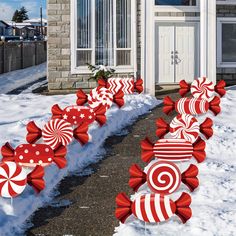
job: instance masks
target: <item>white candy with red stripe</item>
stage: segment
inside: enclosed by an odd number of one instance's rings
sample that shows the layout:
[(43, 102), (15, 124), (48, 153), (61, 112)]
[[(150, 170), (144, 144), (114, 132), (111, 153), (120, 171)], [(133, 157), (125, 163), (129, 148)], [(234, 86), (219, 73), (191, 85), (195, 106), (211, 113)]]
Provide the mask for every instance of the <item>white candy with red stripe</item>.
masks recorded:
[(192, 83), (191, 87), (191, 91), (192, 95), (196, 98), (201, 98), (205, 99), (209, 101), (214, 95), (215, 91), (213, 82), (206, 78), (207, 77), (201, 77), (203, 78), (199, 78)]
[(184, 139), (161, 139), (157, 141), (154, 146), (154, 151), (155, 157), (159, 159), (160, 160), (182, 161), (189, 160), (192, 158), (193, 152), (193, 147), (192, 143), (189, 142)]
[(23, 168), (14, 162), (6, 162), (0, 164), (0, 195), (5, 198), (12, 198), (17, 196), (21, 194), (24, 190), (26, 186), (27, 182), (27, 176), (26, 172), (22, 169)]
[(181, 183), (181, 174), (177, 166), (173, 163), (160, 161), (152, 165), (149, 169), (147, 173), (147, 181), (148, 185), (152, 192), (154, 192), (160, 194), (167, 195), (172, 193), (176, 191), (179, 187)]
[(98, 87), (94, 89), (93, 89), (88, 96), (88, 103), (91, 108), (97, 108), (98, 106), (102, 104), (103, 105), (108, 109), (112, 106), (113, 102), (113, 95), (110, 90), (107, 89), (103, 87)]
[(191, 115), (182, 114), (175, 117), (170, 124), (170, 133), (173, 138), (178, 139), (187, 139), (185, 140), (192, 142), (190, 143), (194, 143), (199, 136), (200, 132), (200, 125), (196, 118)]
[(59, 145), (67, 146), (72, 140), (73, 136), (73, 129), (70, 123), (66, 122), (65, 120), (59, 119), (53, 119), (55, 120), (50, 120), (44, 127), (42, 131), (42, 136), (45, 143), (45, 144), (49, 145), (52, 149), (54, 149)]
[(112, 94), (116, 94), (121, 89), (124, 93), (125, 94), (130, 94), (134, 93), (134, 78), (109, 78), (107, 84), (108, 82), (108, 88), (111, 92)]
[(132, 211), (137, 218), (145, 222), (155, 223), (156, 222), (161, 222), (165, 221), (171, 217), (175, 214), (175, 209), (176, 209), (175, 205), (173, 201), (169, 199), (169, 197), (157, 194), (145, 194), (147, 195), (143, 195), (136, 198), (133, 205), (131, 206), (133, 207)]
[(180, 113), (181, 114), (189, 114), (193, 115), (204, 114), (209, 110), (209, 105), (208, 101), (204, 99), (194, 98), (188, 99), (190, 98), (182, 98), (178, 100), (176, 104), (176, 111)]

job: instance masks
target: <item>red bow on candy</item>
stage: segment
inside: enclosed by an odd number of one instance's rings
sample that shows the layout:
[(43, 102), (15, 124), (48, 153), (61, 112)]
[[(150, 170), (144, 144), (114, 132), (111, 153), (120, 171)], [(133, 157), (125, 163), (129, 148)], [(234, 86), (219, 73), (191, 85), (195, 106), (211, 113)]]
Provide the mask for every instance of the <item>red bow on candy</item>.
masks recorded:
[(26, 141), (31, 144), (33, 144), (37, 142), (42, 136), (42, 130), (38, 127), (37, 126), (34, 121), (32, 121), (27, 124), (26, 128), (28, 132), (26, 137)]
[(197, 166), (196, 166), (192, 164), (191, 164), (187, 170), (181, 174), (181, 179), (182, 181), (190, 190), (192, 193), (199, 185), (199, 181), (197, 177), (197, 176), (199, 172)]
[(27, 176), (27, 183), (34, 188), (34, 190), (38, 193), (40, 193), (45, 187), (45, 182), (43, 178), (44, 176), (44, 168), (41, 166), (36, 166), (34, 170), (30, 173)]
[(167, 115), (168, 115), (173, 111), (175, 110), (175, 102), (168, 96), (166, 96), (163, 100), (163, 104), (164, 104), (163, 108), (163, 112)]
[(136, 90), (139, 94), (143, 92), (143, 80), (140, 78), (139, 77), (135, 83), (134, 81), (134, 90)]
[(180, 87), (179, 93), (181, 97), (184, 97), (190, 90), (190, 86), (185, 80), (181, 80), (179, 83)]
[(132, 211), (131, 209), (132, 203), (128, 197), (127, 197), (125, 193), (121, 193), (117, 195), (116, 200), (117, 207), (115, 213), (116, 218), (120, 220), (123, 224), (129, 216), (132, 215)]
[(214, 114), (215, 115), (219, 114), (221, 112), (220, 103), (221, 102), (219, 97), (215, 96), (211, 102), (209, 103), (209, 107), (210, 109)]
[(3, 156), (2, 160), (3, 162), (12, 161), (14, 162), (15, 158), (14, 160), (14, 155), (15, 151), (9, 143), (7, 142), (3, 147), (2, 145), (1, 152), (2, 156)]
[(76, 129), (74, 129), (73, 134), (74, 138), (79, 142), (80, 142), (81, 145), (86, 145), (84, 144), (88, 143), (89, 139), (88, 130), (88, 125), (86, 123), (82, 123), (78, 125)]
[(124, 93), (121, 88), (113, 97), (113, 102), (117, 104), (120, 108), (124, 105)]
[(217, 94), (218, 93), (222, 98), (226, 93), (225, 86), (226, 86), (226, 82), (223, 80), (219, 81), (219, 83), (215, 86), (215, 90)]
[(175, 214), (181, 219), (183, 223), (185, 223), (191, 218), (192, 214), (191, 208), (189, 207), (191, 203), (191, 199), (190, 195), (186, 193), (182, 193), (182, 194), (178, 200), (176, 202), (175, 200), (176, 209)]
[(88, 95), (86, 94), (85, 93), (82, 89), (80, 89), (78, 90), (76, 96), (77, 94), (77, 101), (76, 102), (78, 106), (81, 106), (87, 103), (88, 99)]
[(65, 146), (61, 145), (57, 147), (54, 151), (54, 155), (53, 160), (57, 166), (61, 169), (65, 167), (67, 163), (67, 161), (65, 157), (66, 157), (67, 152), (67, 148)]

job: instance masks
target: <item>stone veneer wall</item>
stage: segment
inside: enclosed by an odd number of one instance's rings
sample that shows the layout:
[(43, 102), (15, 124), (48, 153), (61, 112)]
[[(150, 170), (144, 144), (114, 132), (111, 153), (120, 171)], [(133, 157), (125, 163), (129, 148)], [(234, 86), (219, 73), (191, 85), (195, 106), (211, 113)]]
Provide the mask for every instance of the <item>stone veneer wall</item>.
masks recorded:
[[(221, 79), (226, 80), (227, 84), (235, 84), (236, 82), (236, 69), (235, 67), (233, 68), (217, 68), (217, 79), (218, 81), (221, 80)], [(217, 5), (217, 17), (236, 17), (236, 5)]]
[[(70, 0), (48, 0), (47, 8), (48, 14), (48, 84), (49, 92), (64, 93), (74, 91), (72, 90), (80, 88), (88, 90), (97, 86), (96, 82), (87, 79), (92, 75), (71, 75), (71, 64), (70, 25)], [(140, 73), (141, 61), (141, 6), (141, 0), (137, 0), (137, 58), (138, 74)], [(128, 76), (123, 74), (117, 76)]]

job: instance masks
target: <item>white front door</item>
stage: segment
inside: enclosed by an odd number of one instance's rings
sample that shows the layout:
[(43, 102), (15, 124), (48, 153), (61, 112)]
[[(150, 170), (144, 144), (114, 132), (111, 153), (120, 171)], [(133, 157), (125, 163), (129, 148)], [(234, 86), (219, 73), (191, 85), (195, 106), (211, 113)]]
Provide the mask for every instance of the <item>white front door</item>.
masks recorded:
[(156, 63), (155, 61), (156, 71), (155, 73), (156, 77), (156, 82), (160, 84), (178, 83), (179, 81), (184, 79), (189, 82), (193, 81), (195, 77), (197, 77), (199, 72), (198, 65), (198, 38), (198, 28), (196, 23), (157, 23), (156, 26)]

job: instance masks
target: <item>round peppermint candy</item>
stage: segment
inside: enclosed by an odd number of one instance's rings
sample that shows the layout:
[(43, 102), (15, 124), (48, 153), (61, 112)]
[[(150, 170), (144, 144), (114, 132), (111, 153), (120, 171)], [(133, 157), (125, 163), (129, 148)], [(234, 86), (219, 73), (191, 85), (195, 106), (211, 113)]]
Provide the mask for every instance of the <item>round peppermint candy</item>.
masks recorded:
[(150, 189), (155, 193), (166, 195), (172, 194), (174, 192), (178, 189), (181, 183), (181, 173), (177, 166), (171, 162), (159, 161), (151, 166), (148, 171), (147, 174), (147, 183)]
[(53, 149), (60, 145), (66, 146), (72, 141), (73, 135), (73, 130), (70, 123), (66, 122), (65, 120), (59, 119), (52, 119), (54, 120), (50, 120), (44, 127), (42, 131), (42, 136), (45, 143), (46, 144), (50, 146)]
[(173, 138), (178, 139), (184, 139), (192, 143), (194, 143), (197, 139), (199, 137), (200, 131), (200, 127), (199, 123), (196, 118), (190, 115), (182, 114), (180, 114), (174, 118), (170, 124), (170, 133)]
[(112, 106), (113, 100), (113, 95), (110, 90), (107, 89), (103, 87), (98, 87), (94, 89), (93, 89), (88, 96), (88, 103), (91, 108), (95, 108), (102, 104), (103, 105), (108, 109)]
[(1, 197), (8, 198), (12, 198), (17, 196), (21, 194), (24, 190), (26, 186), (27, 182), (27, 176), (26, 172), (22, 169), (22, 167), (14, 162), (5, 162), (0, 164), (0, 193)]
[(208, 100), (210, 100), (214, 95), (214, 86), (213, 82), (208, 79), (204, 77), (203, 78), (199, 78), (192, 83), (191, 87), (191, 91), (192, 95), (196, 98), (202, 98)]

